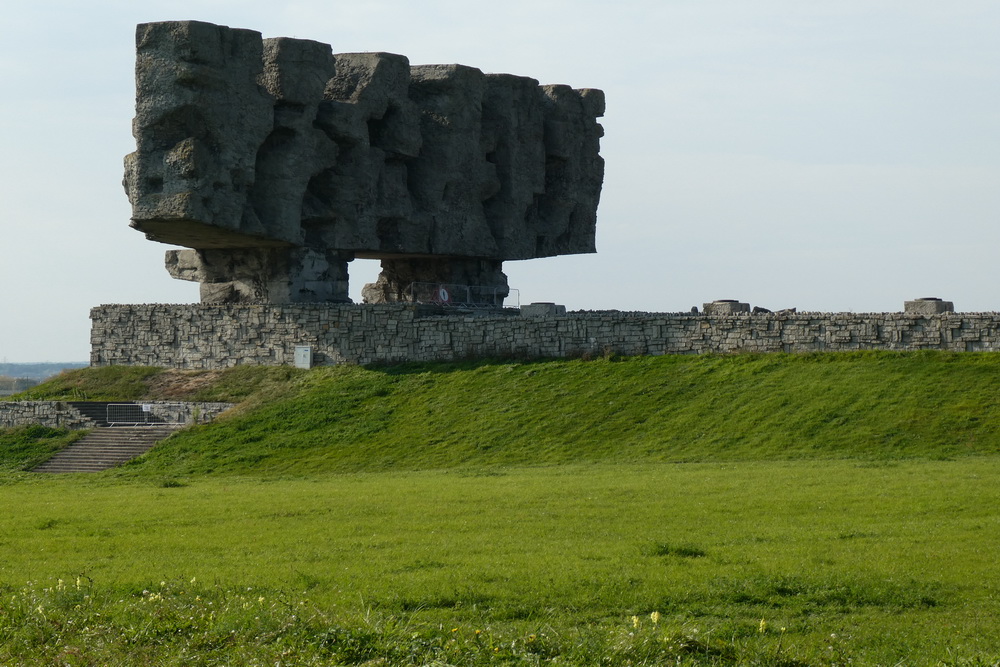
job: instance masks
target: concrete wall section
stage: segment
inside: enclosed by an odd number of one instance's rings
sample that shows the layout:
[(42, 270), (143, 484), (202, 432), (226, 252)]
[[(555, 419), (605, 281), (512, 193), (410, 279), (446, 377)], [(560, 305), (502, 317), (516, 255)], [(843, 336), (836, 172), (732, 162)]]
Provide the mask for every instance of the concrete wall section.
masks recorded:
[(196, 369), (222, 368), (242, 364), (269, 365), (292, 364), (296, 345), (312, 346), (314, 364), (447, 360), (475, 357), (567, 357), (608, 353), (635, 355), (879, 349), (892, 350), (938, 349), (960, 351), (1000, 351), (1000, 313), (943, 313), (938, 315), (826, 313), (707, 315), (676, 313), (575, 312), (557, 316), (527, 317), (511, 313), (479, 316), (433, 312), (411, 305), (292, 304), (280, 305), (193, 305), (107, 305), (92, 309), (92, 365), (143, 365)]

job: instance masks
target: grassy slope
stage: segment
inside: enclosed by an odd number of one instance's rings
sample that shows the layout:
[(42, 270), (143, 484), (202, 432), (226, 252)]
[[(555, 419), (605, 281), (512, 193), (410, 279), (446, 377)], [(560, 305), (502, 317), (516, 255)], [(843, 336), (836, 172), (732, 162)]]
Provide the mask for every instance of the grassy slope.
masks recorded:
[(239, 473), (305, 474), (360, 470), (448, 468), (458, 466), (547, 465), (580, 462), (706, 461), (823, 458), (940, 458), (1000, 452), (999, 355), (844, 353), (815, 355), (756, 355), (717, 357), (652, 357), (615, 360), (417, 365), (380, 368), (319, 368), (305, 374), (264, 375), (265, 389), (250, 397), (239, 415), (177, 436), (130, 470), (160, 474)]
[(171, 400), (238, 402), (254, 394), (273, 395), (273, 389), (285, 386), (293, 378), (303, 373), (299, 370), (288, 367), (256, 367), (242, 366), (223, 371), (168, 371), (155, 367), (133, 367), (112, 366), (80, 369), (64, 372), (31, 389), (4, 400), (58, 400), (93, 401)]
[(79, 438), (82, 434), (78, 432), (68, 432), (62, 429), (57, 429), (40, 426), (29, 426), (15, 429), (0, 430), (0, 484), (11, 479), (10, 475), (33, 468), (50, 458), (52, 454)]
[(940, 458), (1000, 452), (999, 355), (933, 352), (651, 357), (589, 361), (481, 362), (397, 366), (381, 368), (327, 367), (301, 373), (289, 368), (239, 368), (220, 373), (159, 374), (155, 369), (90, 369), (68, 373), (31, 391), (34, 398), (59, 398), (82, 393), (114, 399), (160, 398), (245, 401), (234, 416), (179, 434), (127, 469), (128, 473), (170, 475), (215, 473), (292, 475), (363, 470), (448, 468), (457, 466), (546, 465), (580, 462), (708, 461), (825, 458)]

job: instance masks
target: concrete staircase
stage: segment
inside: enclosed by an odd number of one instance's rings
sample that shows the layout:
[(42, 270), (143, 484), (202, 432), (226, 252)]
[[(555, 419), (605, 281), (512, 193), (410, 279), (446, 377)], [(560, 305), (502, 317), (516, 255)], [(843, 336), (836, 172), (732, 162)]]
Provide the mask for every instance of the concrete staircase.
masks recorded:
[(107, 426), (107, 410), (108, 402), (78, 401), (67, 402), (82, 415), (92, 420), (99, 426)]
[(97, 472), (117, 466), (146, 452), (158, 442), (166, 438), (180, 426), (113, 427), (101, 426), (95, 428), (83, 438), (58, 453), (41, 465), (33, 469), (33, 472), (61, 473)]

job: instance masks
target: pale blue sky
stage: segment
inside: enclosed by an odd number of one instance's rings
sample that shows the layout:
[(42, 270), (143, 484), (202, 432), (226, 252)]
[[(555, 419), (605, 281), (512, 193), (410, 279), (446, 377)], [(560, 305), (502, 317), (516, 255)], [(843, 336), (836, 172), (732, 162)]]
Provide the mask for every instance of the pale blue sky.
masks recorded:
[[(171, 279), (161, 265), (164, 249), (128, 227), (130, 209), (121, 186), (122, 157), (132, 150), (134, 24), (154, 20), (195, 19), (330, 43), (335, 52), (388, 51), (407, 55), (413, 64), (454, 62), (607, 92), (602, 149), (608, 168), (598, 224), (598, 254), (507, 263), (504, 267), (523, 302), (555, 301), (573, 309), (677, 311), (717, 298), (736, 298), (768, 308), (859, 312), (900, 310), (905, 299), (940, 295), (966, 311), (1000, 310), (996, 269), (1000, 232), (1000, 3), (991, 1), (773, 0), (620, 0), (616, 3), (566, 0), (316, 2), (225, 1), (81, 2), (38, 0), (0, 8), (4, 34), (0, 54), (0, 358), (15, 361), (84, 361), (89, 355), (89, 307), (104, 303), (181, 303), (197, 301), (197, 285)], [(377, 264), (356, 262), (352, 269), (353, 294), (377, 274)]]

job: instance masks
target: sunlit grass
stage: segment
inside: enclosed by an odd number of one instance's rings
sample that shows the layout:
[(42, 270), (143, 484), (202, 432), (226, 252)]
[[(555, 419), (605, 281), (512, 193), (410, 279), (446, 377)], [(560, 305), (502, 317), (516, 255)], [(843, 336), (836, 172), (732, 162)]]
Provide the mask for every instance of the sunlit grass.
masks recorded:
[(56, 452), (82, 436), (83, 432), (69, 432), (65, 430), (34, 425), (12, 429), (0, 430), (0, 484), (10, 483), (18, 478), (17, 474), (38, 465), (47, 460)]
[(436, 364), (369, 369), (353, 367), (317, 368), (255, 398), (255, 408), (208, 427), (182, 434), (154, 452), (130, 472), (163, 475), (255, 473), (287, 475), (351, 471), (509, 465), (549, 465), (579, 462), (708, 461), (859, 458), (871, 459), (944, 458), (1000, 452), (1000, 355), (844, 353), (821, 355), (755, 355), (720, 357), (652, 357), (617, 360)]
[(147, 383), (150, 378), (160, 373), (161, 369), (153, 367), (91, 367), (65, 371), (26, 391), (5, 398), (5, 400), (65, 400), (76, 401), (131, 400), (143, 397), (148, 391)]
[[(383, 656), (392, 664), (424, 664), (401, 661), (415, 634), (430, 644), (419, 660), (444, 659), (450, 646), (473, 657), (452, 664), (489, 664), (475, 642), (475, 629), (500, 639), (510, 660), (531, 665), (522, 643), (531, 636), (565, 664), (596, 665), (609, 651), (640, 652), (637, 642), (651, 640), (648, 665), (674, 657), (663, 646), (691, 640), (689, 660), (756, 659), (775, 653), (811, 664), (831, 664), (831, 635), (837, 635), (836, 651), (860, 664), (932, 664), (952, 656), (993, 658), (1000, 643), (1000, 583), (995, 572), (995, 555), (1000, 547), (1000, 460), (993, 457), (944, 462), (905, 462), (874, 466), (850, 461), (620, 466), (600, 465), (506, 469), (483, 475), (470, 471), (348, 474), (301, 480), (197, 479), (182, 487), (116, 482), (108, 478), (66, 477), (0, 487), (0, 504), (21, 509), (0, 518), (2, 549), (0, 611), (15, 597), (82, 577), (92, 585), (90, 614), (102, 613), (101, 630), (111, 637), (127, 619), (161, 621), (141, 599), (169, 584), (171, 602), (195, 617), (207, 610), (191, 603), (191, 592), (216, 602), (260, 596), (271, 602), (253, 613), (266, 637), (288, 622), (289, 605), (306, 604), (310, 620), (285, 638), (303, 650), (328, 630), (327, 658), (365, 635), (365, 660)], [(137, 642), (149, 655), (174, 655), (206, 632), (215, 638), (225, 624), (153, 633)], [(232, 622), (240, 651), (258, 652), (258, 626), (242, 616)], [(642, 619), (642, 636), (631, 629), (632, 615)]]

